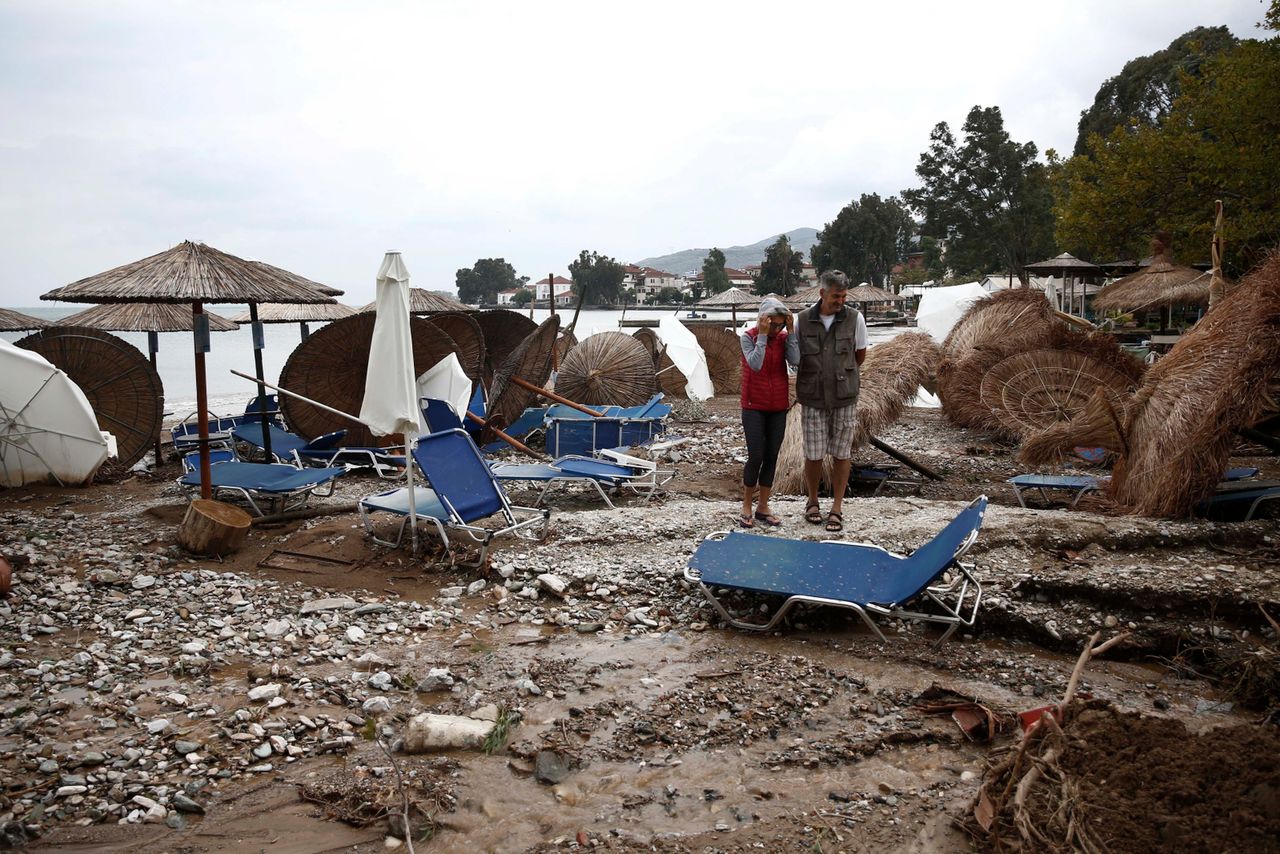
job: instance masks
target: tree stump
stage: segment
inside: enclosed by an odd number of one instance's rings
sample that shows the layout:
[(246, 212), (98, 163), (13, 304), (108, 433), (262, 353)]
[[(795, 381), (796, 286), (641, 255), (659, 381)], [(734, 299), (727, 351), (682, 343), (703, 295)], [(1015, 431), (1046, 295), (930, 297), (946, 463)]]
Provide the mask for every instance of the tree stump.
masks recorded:
[(177, 543), (192, 554), (222, 557), (234, 553), (244, 542), (251, 527), (252, 517), (244, 510), (222, 502), (208, 499), (196, 499), (191, 502), (177, 533)]

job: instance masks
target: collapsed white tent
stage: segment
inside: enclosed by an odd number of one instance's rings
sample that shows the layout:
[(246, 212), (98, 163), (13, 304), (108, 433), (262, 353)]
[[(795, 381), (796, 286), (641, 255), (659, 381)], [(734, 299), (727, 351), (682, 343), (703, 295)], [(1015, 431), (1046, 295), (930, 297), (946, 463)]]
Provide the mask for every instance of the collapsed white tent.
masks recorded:
[(714, 388), (709, 375), (705, 354), (697, 339), (689, 329), (674, 316), (667, 315), (660, 318), (657, 335), (670, 359), (686, 378), (686, 393), (691, 400), (707, 400), (714, 396)]
[(954, 325), (973, 303), (989, 296), (980, 283), (974, 282), (965, 284), (927, 289), (922, 296), (916, 315), (916, 323), (918, 330), (927, 333), (940, 343), (944, 340)]
[[(448, 401), (461, 418), (465, 414), (472, 395), (472, 382), (463, 369), (455, 353), (451, 352), (417, 378), (416, 382), (418, 398), (431, 398)], [(425, 416), (420, 409), (419, 434), (426, 434), (431, 432), (425, 420)]]
[(48, 481), (66, 485), (86, 484), (109, 455), (107, 442), (97, 423), (93, 410), (82, 391), (62, 372), (38, 354), (0, 340), (0, 485), (12, 487)]

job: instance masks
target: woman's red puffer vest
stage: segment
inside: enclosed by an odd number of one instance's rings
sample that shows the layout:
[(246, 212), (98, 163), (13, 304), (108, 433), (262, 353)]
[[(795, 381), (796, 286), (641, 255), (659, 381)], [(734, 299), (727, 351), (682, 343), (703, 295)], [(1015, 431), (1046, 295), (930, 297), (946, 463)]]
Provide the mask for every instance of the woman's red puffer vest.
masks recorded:
[[(785, 358), (785, 342), (788, 334), (785, 330), (779, 332), (767, 343), (763, 362), (759, 371), (753, 370), (748, 366), (744, 355), (741, 364), (741, 408), (770, 412), (786, 411), (789, 406), (789, 386)], [(755, 341), (758, 329), (752, 329), (745, 333)]]

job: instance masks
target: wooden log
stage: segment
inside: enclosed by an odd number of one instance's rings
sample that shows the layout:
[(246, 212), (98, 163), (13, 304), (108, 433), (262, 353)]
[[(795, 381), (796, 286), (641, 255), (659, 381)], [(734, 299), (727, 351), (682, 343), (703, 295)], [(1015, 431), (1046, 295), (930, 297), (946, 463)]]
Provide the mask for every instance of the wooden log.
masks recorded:
[(933, 480), (944, 480), (942, 476), (928, 467), (908, 456), (903, 452), (874, 437), (870, 437), (870, 444), (895, 459), (923, 475)]
[(177, 533), (177, 543), (192, 554), (222, 557), (234, 553), (244, 542), (251, 527), (252, 517), (242, 509), (212, 499), (196, 499), (191, 502)]

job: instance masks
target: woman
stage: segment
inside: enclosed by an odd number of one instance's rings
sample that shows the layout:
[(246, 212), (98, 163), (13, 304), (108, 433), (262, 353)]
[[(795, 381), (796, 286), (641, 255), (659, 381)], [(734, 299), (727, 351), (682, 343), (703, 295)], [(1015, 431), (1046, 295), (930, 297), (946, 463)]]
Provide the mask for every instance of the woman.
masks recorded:
[(781, 526), (781, 520), (771, 512), (769, 505), (777, 458), (784, 437), (789, 406), (788, 364), (795, 368), (799, 361), (798, 342), (790, 335), (793, 323), (792, 313), (776, 298), (765, 298), (760, 305), (757, 325), (741, 334), (742, 362), (741, 398), (742, 418), (748, 453), (743, 475), (743, 501), (740, 521), (741, 527), (752, 528), (758, 522), (771, 527)]

